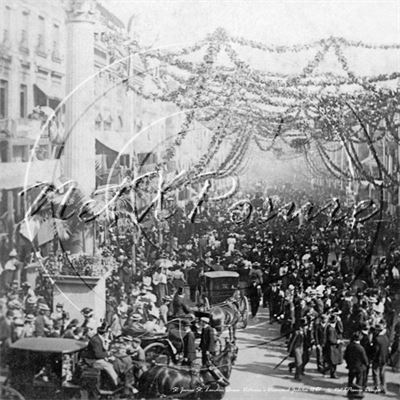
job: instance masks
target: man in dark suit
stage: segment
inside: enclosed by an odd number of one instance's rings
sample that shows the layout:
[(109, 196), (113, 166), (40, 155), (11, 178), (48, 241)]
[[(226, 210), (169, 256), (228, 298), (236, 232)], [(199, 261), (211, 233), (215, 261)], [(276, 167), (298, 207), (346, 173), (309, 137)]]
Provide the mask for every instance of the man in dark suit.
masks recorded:
[(337, 365), (341, 363), (341, 350), (340, 343), (341, 345), (341, 340), (338, 333), (336, 329), (336, 324), (337, 320), (335, 315), (330, 315), (329, 323), (326, 329), (326, 352), (328, 360), (330, 375), (331, 378), (336, 379), (338, 378), (336, 374)]
[(189, 321), (183, 320), (182, 323), (184, 331), (183, 346), (183, 357), (182, 365), (186, 365), (190, 367), (191, 367), (193, 362), (196, 358), (195, 336), (193, 332), (190, 328), (190, 324)]
[(303, 369), (303, 362), (304, 340), (304, 321), (301, 322), (292, 336), (289, 342), (288, 347), (289, 356), (294, 357), (294, 362), (289, 363), (289, 371), (292, 372), (292, 369), (295, 368), (295, 380), (299, 381), (301, 380), (301, 376)]
[(367, 388), (368, 384), (368, 376), (371, 359), (372, 351), (372, 345), (370, 335), (370, 333), (368, 329), (367, 324), (362, 324), (361, 327), (361, 338), (360, 343), (361, 345), (364, 349), (367, 355), (369, 361), (366, 369), (364, 370), (363, 375), (363, 381), (362, 385), (364, 390)]
[(382, 324), (379, 324), (374, 327), (375, 333), (374, 338), (372, 344), (372, 367), (374, 386), (375, 391), (383, 393), (386, 393), (385, 369), (389, 358), (389, 347), (390, 343), (385, 328)]
[[(352, 335), (351, 341), (347, 347), (345, 351), (344, 358), (347, 364), (348, 371), (348, 386), (349, 390), (348, 393), (349, 397), (360, 396), (362, 392), (364, 377), (364, 373), (368, 366), (369, 362), (366, 352), (364, 348), (360, 343), (361, 338), (361, 334), (357, 332)], [(354, 380), (356, 381), (354, 385)]]
[(210, 321), (208, 317), (202, 317), (201, 320), (203, 326), (201, 335), (200, 346), (199, 346), (202, 352), (202, 364), (207, 365), (210, 360), (210, 356), (215, 356), (216, 350), (216, 333), (215, 329), (210, 326)]
[(88, 344), (84, 357), (86, 362), (92, 367), (97, 369), (106, 371), (114, 383), (115, 387), (118, 385), (118, 376), (112, 364), (106, 359), (110, 356), (107, 347), (107, 341), (108, 327), (102, 324), (97, 330), (97, 334), (91, 337)]
[(175, 317), (184, 317), (191, 313), (191, 310), (187, 303), (185, 299), (184, 288), (179, 286), (176, 292), (172, 301), (172, 305), (173, 315)]

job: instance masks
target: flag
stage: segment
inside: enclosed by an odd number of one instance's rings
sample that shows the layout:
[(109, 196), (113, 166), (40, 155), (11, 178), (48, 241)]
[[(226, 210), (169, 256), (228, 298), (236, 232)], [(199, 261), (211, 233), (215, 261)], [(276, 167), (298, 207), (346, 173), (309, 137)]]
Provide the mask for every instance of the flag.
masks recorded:
[(27, 218), (21, 223), (20, 228), (20, 234), (27, 239), (32, 242), (35, 238), (40, 228), (40, 222), (37, 220), (32, 218), (30, 219)]

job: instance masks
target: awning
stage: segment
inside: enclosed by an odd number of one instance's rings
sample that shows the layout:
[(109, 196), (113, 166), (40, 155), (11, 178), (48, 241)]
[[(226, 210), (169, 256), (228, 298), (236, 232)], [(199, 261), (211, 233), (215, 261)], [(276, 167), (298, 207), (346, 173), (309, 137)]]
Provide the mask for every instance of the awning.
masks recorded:
[(26, 185), (32, 185), (41, 182), (52, 182), (59, 177), (60, 164), (59, 160), (44, 160), (42, 161), (34, 161), (30, 163), (18, 162), (14, 162), (0, 163), (0, 167), (2, 174), (1, 185), (1, 189), (6, 190), (18, 189), (24, 187), (25, 183), (25, 177), (28, 166), (29, 168)]
[(34, 106), (47, 106), (53, 109), (54, 110), (60, 104), (61, 100), (61, 99), (56, 96), (53, 95), (36, 84), (33, 85), (34, 91)]
[[(126, 154), (130, 154), (130, 148), (132, 147), (129, 142), (130, 138), (130, 134), (128, 132), (108, 131), (102, 131), (98, 130), (100, 131), (95, 131), (96, 138), (98, 142), (99, 142), (110, 150), (117, 153)], [(96, 146), (96, 154), (106, 154), (106, 152), (97, 152), (97, 143)]]

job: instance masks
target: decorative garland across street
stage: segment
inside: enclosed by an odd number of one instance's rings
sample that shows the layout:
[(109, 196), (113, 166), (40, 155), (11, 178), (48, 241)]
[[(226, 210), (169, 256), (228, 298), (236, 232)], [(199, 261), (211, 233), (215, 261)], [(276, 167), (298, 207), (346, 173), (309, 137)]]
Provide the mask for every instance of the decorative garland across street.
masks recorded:
[[(352, 68), (346, 56), (346, 51), (361, 49), (373, 52), (377, 50), (400, 53), (400, 44), (374, 44), (353, 41), (338, 37), (324, 38), (310, 43), (287, 46), (276, 46), (231, 36), (224, 29), (218, 29), (201, 41), (176, 51), (147, 51), (139, 55), (145, 65), (156, 62), (162, 67), (161, 80), (155, 77), (156, 91), (130, 86), (139, 95), (146, 99), (173, 103), (187, 113), (176, 138), (166, 151), (160, 168), (175, 157), (176, 149), (186, 137), (195, 121), (202, 124), (213, 132), (207, 150), (194, 165), (183, 180), (183, 184), (192, 183), (205, 176), (221, 179), (243, 169), (253, 139), (258, 150), (282, 152), (277, 140), (284, 145), (289, 157), (296, 157), (303, 152), (306, 162), (317, 176), (329, 174), (337, 179), (365, 180), (374, 185), (377, 179), (382, 180), (384, 187), (399, 185), (398, 174), (389, 171), (377, 150), (383, 141), (391, 150), (400, 143), (399, 133), (400, 97), (398, 86), (400, 71), (370, 76), (358, 76)], [(267, 64), (264, 70), (253, 68), (242, 54), (250, 51), (278, 54), (308, 52), (312, 58), (296, 73), (269, 72)], [(232, 146), (224, 160), (215, 171), (208, 173), (203, 172), (213, 160), (224, 142), (232, 139)], [(318, 68), (329, 53), (335, 56), (342, 70), (340, 74), (318, 72)], [(382, 179), (377, 178), (359, 158), (356, 146), (364, 146), (372, 157)], [(117, 34), (109, 33), (104, 39), (112, 52), (124, 42)], [(334, 161), (337, 152), (345, 153), (354, 172), (346, 171)], [(133, 45), (127, 50), (120, 50), (120, 55), (133, 50), (140, 53), (139, 49)], [(297, 131), (298, 137), (286, 136), (286, 132)], [(319, 170), (316, 164), (319, 160), (325, 172)], [(395, 156), (393, 163), (399, 169), (399, 161)], [(219, 62), (222, 53), (228, 62)], [(387, 88), (397, 81), (397, 89)]]

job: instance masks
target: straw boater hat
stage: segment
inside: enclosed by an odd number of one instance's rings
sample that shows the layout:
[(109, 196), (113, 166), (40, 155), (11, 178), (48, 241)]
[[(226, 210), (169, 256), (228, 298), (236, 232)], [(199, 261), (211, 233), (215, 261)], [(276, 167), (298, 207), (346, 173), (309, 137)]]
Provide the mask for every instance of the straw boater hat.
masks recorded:
[(9, 257), (17, 257), (17, 255), (18, 255), (16, 250), (15, 249), (11, 249), (13, 250), (9, 253)]
[(37, 303), (37, 298), (35, 296), (31, 296), (27, 299), (27, 303), (32, 305)]
[(131, 319), (134, 321), (139, 321), (143, 318), (142, 317), (139, 313), (135, 313), (131, 315)]
[(21, 318), (17, 318), (13, 320), (13, 322), (14, 326), (24, 326), (24, 320), (21, 319)]
[(46, 303), (40, 303), (39, 306), (39, 310), (46, 311), (50, 311), (50, 309)]
[(17, 300), (13, 300), (8, 303), (8, 309), (14, 309), (18, 310), (22, 308), (22, 307), (21, 303)]
[(32, 314), (28, 314), (27, 316), (26, 314), (25, 321), (26, 322), (33, 322), (35, 320), (35, 316)]

